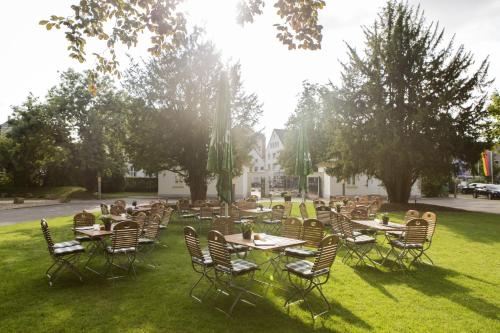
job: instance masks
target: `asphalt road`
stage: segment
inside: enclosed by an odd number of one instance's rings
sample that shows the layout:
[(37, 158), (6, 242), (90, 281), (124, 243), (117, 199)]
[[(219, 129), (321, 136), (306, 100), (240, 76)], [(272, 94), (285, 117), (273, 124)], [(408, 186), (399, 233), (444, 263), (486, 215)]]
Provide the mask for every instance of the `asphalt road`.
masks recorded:
[(490, 200), (486, 198), (479, 198), (475, 199), (470, 195), (458, 195), (457, 198), (450, 197), (448, 198), (422, 198), (417, 200), (418, 203), (424, 203), (429, 204), (449, 207), (463, 209), (469, 211), (492, 213), (496, 214), (500, 214), (500, 200)]

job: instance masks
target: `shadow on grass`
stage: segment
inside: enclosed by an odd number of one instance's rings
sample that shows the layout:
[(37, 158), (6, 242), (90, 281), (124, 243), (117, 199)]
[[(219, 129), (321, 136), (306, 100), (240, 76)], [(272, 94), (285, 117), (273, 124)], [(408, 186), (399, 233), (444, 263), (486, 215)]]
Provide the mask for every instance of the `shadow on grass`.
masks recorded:
[[(460, 305), (484, 317), (495, 320), (499, 320), (500, 309), (497, 305), (471, 294), (472, 290), (450, 280), (455, 277), (471, 279), (475, 281), (492, 285), (496, 284), (449, 269), (436, 266), (431, 266), (423, 264), (416, 264), (412, 271), (406, 272), (400, 271), (380, 270), (364, 266), (354, 267), (354, 272), (372, 286), (380, 290), (384, 293), (387, 285), (394, 285), (403, 284), (427, 296), (440, 296)], [(391, 260), (387, 264), (392, 265)]]

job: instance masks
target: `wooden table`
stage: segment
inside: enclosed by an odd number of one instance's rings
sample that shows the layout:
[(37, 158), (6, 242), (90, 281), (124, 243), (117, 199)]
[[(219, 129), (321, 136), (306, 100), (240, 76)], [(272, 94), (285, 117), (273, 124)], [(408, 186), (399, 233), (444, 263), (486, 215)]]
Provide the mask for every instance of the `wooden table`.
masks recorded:
[(353, 220), (351, 221), (366, 228), (374, 229), (378, 231), (386, 231), (403, 230), (407, 227), (403, 224), (399, 224), (390, 222), (389, 221), (387, 225), (384, 225), (381, 221), (377, 220)]
[(91, 249), (90, 247), (88, 250), (90, 254), (88, 259), (84, 267), (88, 270), (99, 275), (103, 274), (94, 269), (89, 265), (92, 260), (96, 255), (99, 251), (105, 251), (106, 247), (105, 237), (112, 235), (113, 231), (89, 229), (85, 228), (76, 228), (75, 230), (79, 233), (90, 237), (93, 245)]
[[(209, 208), (214, 212), (220, 211), (221, 207), (206, 207), (204, 208)], [(189, 209), (191, 210), (198, 213), (201, 211), (201, 207), (193, 207)]]
[(243, 209), (240, 211), (246, 213), (250, 214), (259, 215), (264, 214), (268, 214), (272, 212), (272, 209), (270, 208), (264, 208), (262, 209), (258, 208), (255, 208), (251, 209)]
[(110, 219), (115, 223), (127, 221), (132, 221), (132, 219), (131, 218), (126, 216), (127, 215), (113, 215), (109, 214), (107, 215), (103, 215), (102, 214), (101, 219)]

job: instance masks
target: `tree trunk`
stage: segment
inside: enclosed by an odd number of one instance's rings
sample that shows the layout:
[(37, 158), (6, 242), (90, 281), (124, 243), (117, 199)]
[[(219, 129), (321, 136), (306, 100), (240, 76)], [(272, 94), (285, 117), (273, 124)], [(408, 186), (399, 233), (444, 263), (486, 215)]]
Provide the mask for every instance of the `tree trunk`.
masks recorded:
[(383, 181), (385, 187), (388, 195), (388, 201), (391, 203), (395, 203), (404, 204), (408, 203), (411, 194), (411, 190), (414, 183), (411, 179), (411, 175), (405, 173), (403, 174), (399, 173), (389, 179)]
[(206, 175), (203, 173), (199, 172), (189, 173), (189, 180), (188, 185), (190, 189), (191, 199), (192, 201), (199, 200), (204, 200), (206, 199), (207, 189), (207, 182)]

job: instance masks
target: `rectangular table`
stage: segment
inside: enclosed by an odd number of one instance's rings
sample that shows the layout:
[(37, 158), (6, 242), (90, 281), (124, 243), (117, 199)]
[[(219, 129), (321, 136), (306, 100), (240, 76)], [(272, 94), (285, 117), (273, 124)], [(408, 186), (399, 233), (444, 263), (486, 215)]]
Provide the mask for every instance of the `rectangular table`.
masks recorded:
[(263, 209), (258, 208), (255, 208), (251, 209), (243, 209), (240, 211), (246, 213), (250, 214), (259, 215), (264, 214), (268, 214), (272, 212), (272, 209), (268, 208), (261, 208)]
[(101, 273), (93, 269), (89, 265), (91, 261), (99, 251), (105, 251), (106, 247), (105, 237), (112, 235), (113, 231), (100, 230), (81, 228), (74, 229), (79, 233), (90, 237), (93, 244), (93, 248), (89, 250), (90, 254), (88, 259), (84, 267), (88, 270), (93, 272), (99, 275), (103, 275)]
[(302, 240), (287, 238), (279, 236), (266, 235), (262, 238), (272, 241), (276, 244), (268, 246), (261, 246), (255, 245), (253, 239), (248, 240), (243, 238), (242, 233), (227, 235), (225, 237), (226, 242), (234, 244), (246, 246), (254, 249), (265, 250), (275, 250), (293, 246), (302, 245), (306, 243), (306, 241)]
[(351, 221), (366, 228), (374, 229), (378, 231), (388, 231), (403, 230), (407, 227), (404, 225), (390, 222), (389, 221), (387, 225), (384, 225), (381, 221), (375, 220), (353, 220)]

